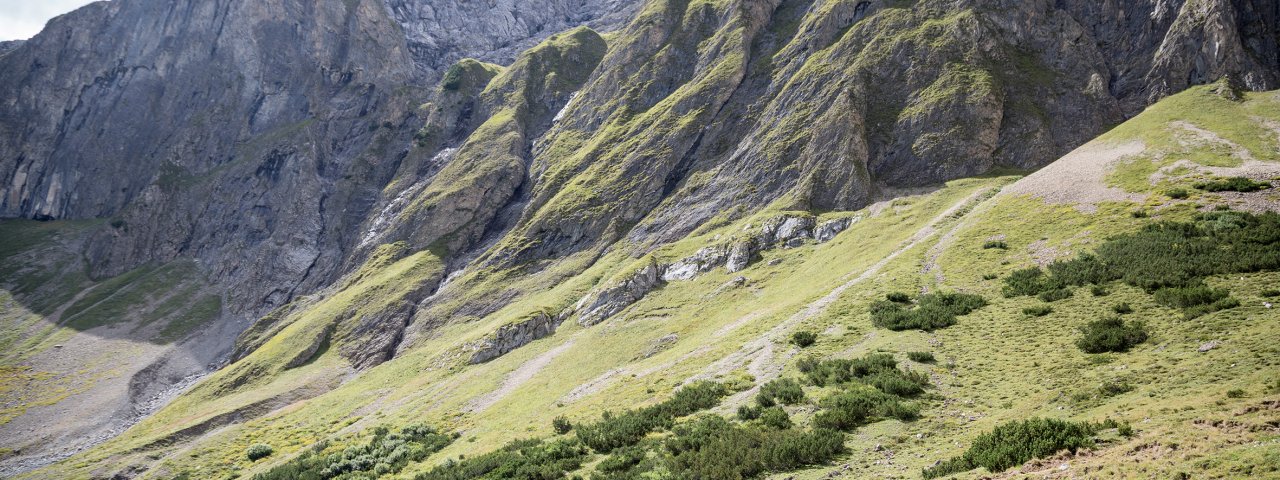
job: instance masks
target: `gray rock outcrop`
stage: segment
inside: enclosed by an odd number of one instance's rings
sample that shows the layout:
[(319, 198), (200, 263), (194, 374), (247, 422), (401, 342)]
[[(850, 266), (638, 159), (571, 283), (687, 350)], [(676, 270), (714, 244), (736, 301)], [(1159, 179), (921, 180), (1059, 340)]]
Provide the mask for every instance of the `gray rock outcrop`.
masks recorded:
[(490, 336), (468, 347), (474, 351), (469, 360), (469, 364), (478, 364), (490, 361), (535, 341), (552, 335), (567, 316), (563, 314), (552, 315), (542, 310), (529, 315), (526, 319), (501, 327)]

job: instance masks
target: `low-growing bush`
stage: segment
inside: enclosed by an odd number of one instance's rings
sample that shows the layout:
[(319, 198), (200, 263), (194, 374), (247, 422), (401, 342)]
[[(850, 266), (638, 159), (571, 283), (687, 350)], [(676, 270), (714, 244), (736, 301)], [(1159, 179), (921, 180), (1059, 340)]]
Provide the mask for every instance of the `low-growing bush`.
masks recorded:
[(1234, 399), (1243, 398), (1246, 396), (1246, 392), (1241, 389), (1233, 389), (1226, 392), (1226, 397)]
[(873, 303), (870, 308), (872, 323), (878, 327), (899, 331), (913, 329), (932, 331), (955, 324), (956, 317), (966, 315), (987, 305), (987, 301), (978, 295), (955, 293), (922, 294), (915, 306), (911, 307), (898, 302), (880, 301)]
[(886, 299), (891, 302), (905, 304), (911, 303), (911, 298), (908, 294), (900, 292), (894, 292), (886, 295)]
[(264, 444), (254, 444), (246, 449), (246, 457), (251, 461), (255, 461), (270, 456), (274, 453), (274, 449), (270, 445)]
[(868, 388), (857, 388), (826, 397), (820, 403), (822, 409), (813, 419), (814, 427), (842, 431), (850, 431), (857, 427), (871, 423), (876, 420), (886, 418), (895, 418), (906, 421), (916, 419), (919, 414), (919, 407), (913, 404), (903, 402), (899, 396)]
[(988, 240), (983, 245), (983, 249), (992, 249), (1007, 250), (1008, 246), (1005, 241), (997, 240)]
[(809, 331), (796, 331), (791, 338), (791, 343), (799, 347), (804, 348), (808, 347), (816, 343), (817, 337), (816, 333)]
[(1057, 302), (1072, 297), (1073, 295), (1072, 290), (1065, 288), (1058, 288), (1060, 289), (1051, 290), (1040, 293), (1037, 297), (1040, 300), (1047, 303)]
[(1188, 287), (1168, 287), (1156, 291), (1154, 297), (1157, 302), (1168, 307), (1183, 309), (1202, 305), (1211, 304), (1228, 296), (1230, 291), (1219, 289), (1215, 289), (1201, 285)]
[(1190, 193), (1186, 189), (1180, 188), (1172, 188), (1164, 193), (1169, 197), (1173, 199), (1185, 199), (1189, 197)]
[(495, 451), (457, 461), (447, 461), (427, 472), (416, 475), (414, 480), (466, 480), (482, 478), (525, 479), (545, 479), (562, 478), (568, 473), (581, 467), (589, 452), (582, 444), (572, 439), (549, 441), (529, 439), (514, 441)]
[(563, 435), (569, 433), (573, 427), (572, 423), (564, 416), (559, 416), (553, 419), (552, 424), (554, 431), (558, 434)]
[(1051, 419), (1033, 418), (1027, 420), (1011, 422), (997, 426), (990, 432), (980, 435), (966, 452), (923, 471), (924, 478), (930, 479), (967, 471), (982, 467), (993, 473), (998, 473), (1037, 458), (1045, 458), (1062, 451), (1074, 452), (1091, 447), (1095, 444), (1094, 437), (1102, 426), (1093, 424), (1072, 422)]
[(1249, 193), (1271, 188), (1271, 184), (1267, 182), (1262, 182), (1256, 181), (1243, 177), (1233, 177), (1229, 178), (1216, 179), (1198, 183), (1194, 186), (1198, 189), (1210, 192), (1219, 192), (1228, 191)]
[(411, 462), (419, 462), (452, 443), (457, 435), (444, 434), (424, 425), (410, 425), (393, 434), (387, 427), (378, 427), (373, 430), (373, 436), (367, 442), (347, 447), (339, 451), (326, 454), (329, 445), (323, 442), (314, 446), (286, 463), (254, 476), (254, 480), (316, 480), (333, 478), (346, 475), (367, 474), (378, 476), (398, 473)]
[(1090, 290), (1092, 295), (1096, 297), (1102, 297), (1110, 295), (1110, 291), (1106, 288), (1100, 285), (1093, 285)]
[[(735, 425), (718, 416), (708, 415), (688, 424), (676, 427), (673, 436), (665, 445), (669, 458), (665, 465), (670, 474), (660, 478), (717, 479), (755, 478), (769, 472), (782, 472), (827, 462), (844, 452), (844, 436), (838, 432), (821, 429), (806, 432), (792, 428), (778, 429), (765, 426)], [(641, 478), (641, 473), (631, 478)]]
[(800, 384), (794, 380), (789, 378), (775, 380), (762, 385), (756, 399), (757, 403), (763, 407), (771, 407), (779, 403), (786, 405), (792, 405), (800, 403), (805, 400), (805, 395)]
[(1114, 313), (1122, 315), (1130, 314), (1135, 311), (1129, 303), (1125, 302), (1126, 303), (1120, 303), (1113, 306), (1112, 309)]
[(656, 405), (637, 410), (631, 410), (615, 415), (606, 412), (600, 421), (592, 424), (576, 425), (574, 429), (577, 437), (583, 444), (600, 453), (607, 453), (621, 447), (633, 445), (651, 432), (663, 428), (670, 428), (674, 419), (717, 405), (728, 392), (722, 384), (711, 382), (699, 382), (687, 386), (676, 392), (672, 398)]
[(1145, 325), (1139, 321), (1128, 322), (1114, 317), (1091, 322), (1081, 329), (1083, 337), (1076, 342), (1078, 348), (1087, 353), (1123, 352), (1146, 341), (1148, 337)]
[(1023, 308), (1023, 314), (1029, 317), (1041, 317), (1049, 315), (1054, 311), (1053, 308), (1047, 305), (1036, 305), (1034, 306)]
[(793, 425), (789, 415), (780, 407), (775, 407), (777, 406), (763, 409), (760, 415), (759, 419), (762, 425), (772, 428), (782, 430), (791, 428)]
[(930, 352), (917, 352), (913, 351), (907, 353), (907, 357), (911, 360), (920, 363), (934, 363), (936, 360), (934, 355)]

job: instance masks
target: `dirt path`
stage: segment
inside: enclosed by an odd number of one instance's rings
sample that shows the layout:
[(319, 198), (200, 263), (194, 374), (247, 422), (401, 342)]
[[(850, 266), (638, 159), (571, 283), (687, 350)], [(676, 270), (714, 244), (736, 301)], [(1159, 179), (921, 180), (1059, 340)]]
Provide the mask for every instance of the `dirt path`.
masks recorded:
[(484, 411), (513, 393), (540, 372), (559, 356), (574, 346), (577, 340), (577, 334), (564, 343), (551, 349), (528, 361), (510, 373), (496, 390), (472, 400), (465, 411), (474, 413)]
[(845, 277), (846, 281), (755, 339), (748, 342), (736, 351), (710, 365), (700, 373), (687, 379), (685, 383), (711, 378), (728, 373), (745, 365), (750, 373), (756, 377), (757, 387), (736, 394), (722, 405), (735, 406), (744, 402), (756, 393), (759, 385), (778, 378), (787, 362), (797, 354), (796, 348), (789, 347), (778, 356), (774, 345), (785, 344), (785, 336), (800, 323), (822, 313), (849, 289), (872, 278), (891, 262), (904, 253), (913, 249), (936, 234), (941, 225), (967, 208), (974, 208), (972, 204), (983, 196), (989, 194), (989, 190), (982, 190), (966, 197), (938, 215), (910, 237), (897, 249), (851, 279), (852, 272)]
[[(986, 210), (991, 203), (985, 202), (986, 199), (970, 197), (976, 202), (970, 211), (952, 225), (937, 241), (926, 254), (925, 261), (921, 273), (926, 275), (933, 274), (935, 285), (942, 285), (945, 281), (945, 275), (939, 263), (940, 256), (953, 244), (957, 233), (971, 224), (976, 215)], [(1003, 187), (998, 187), (995, 191), (987, 190), (986, 195), (993, 197), (1003, 190)], [(931, 287), (927, 283), (923, 288), (921, 293), (929, 293)]]

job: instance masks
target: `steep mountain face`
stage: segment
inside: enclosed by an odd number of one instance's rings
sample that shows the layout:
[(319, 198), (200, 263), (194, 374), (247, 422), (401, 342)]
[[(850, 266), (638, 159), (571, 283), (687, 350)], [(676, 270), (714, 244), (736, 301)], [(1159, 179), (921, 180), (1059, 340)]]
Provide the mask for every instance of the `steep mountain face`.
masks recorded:
[[(723, 266), (735, 273), (755, 264), (768, 252), (833, 238), (863, 217), (814, 218), (1002, 168), (1031, 169), (1046, 165), (1168, 95), (1225, 77), (1246, 91), (1280, 88), (1280, 3), (1256, 0), (1015, 1), (719, 0), (472, 2), (412, 0), (116, 1), (96, 3), (54, 20), (43, 34), (0, 53), (0, 218), (91, 219), (70, 242), (87, 260), (86, 292), (153, 266), (185, 262), (222, 301), (210, 327), (182, 338), (187, 345), (205, 345), (189, 364), (231, 360), (140, 429), (119, 463), (146, 470), (138, 452), (171, 446), (325, 393), (397, 359), (416, 358), (436, 367), (495, 360), (549, 335), (572, 317), (585, 328), (604, 322), (664, 286)], [(55, 325), (79, 297), (68, 296), (22, 304)], [(204, 367), (187, 365), (155, 382), (173, 385)], [(142, 375), (151, 360), (141, 357), (124, 369)], [(139, 303), (158, 311), (158, 297)], [(16, 273), (0, 285), (26, 282)]]

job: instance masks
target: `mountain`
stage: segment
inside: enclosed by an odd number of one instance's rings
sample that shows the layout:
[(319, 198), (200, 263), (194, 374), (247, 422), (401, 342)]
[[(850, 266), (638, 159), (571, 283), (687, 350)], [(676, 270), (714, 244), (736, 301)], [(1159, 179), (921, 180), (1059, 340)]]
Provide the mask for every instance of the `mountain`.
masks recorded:
[[(1142, 450), (1139, 466), (1168, 476), (1194, 465), (1138, 443), (1167, 437), (1214, 460), (1213, 474), (1267, 463), (1230, 446), (1257, 436), (1195, 437), (1187, 422), (1209, 422), (1263, 396), (1271, 310), (1262, 306), (1275, 267), (1266, 261), (1190, 275), (1232, 295), (1182, 306), (1160, 288), (1202, 288), (1190, 281), (1146, 286), (1131, 278), (1094, 278), (1107, 297), (1070, 285), (1035, 293), (1054, 302), (1002, 295), (1026, 266), (1065, 261), (1160, 220), (1265, 229), (1271, 216), (1205, 217), (1215, 204), (1259, 215), (1280, 205), (1265, 184), (1277, 177), (1275, 88), (1280, 88), (1280, 6), (1265, 1), (866, 1), (430, 2), (423, 0), (114, 1), (94, 3), (56, 20), (30, 41), (0, 48), (0, 189), (1, 241), (4, 337), (0, 472), (40, 478), (215, 478), (262, 473), (310, 447), (326, 453), (363, 441), (379, 425), (426, 424), (461, 436), (380, 472), (424, 473), (448, 460), (481, 455), (521, 436), (552, 437), (552, 419), (564, 415), (580, 429), (603, 411), (646, 406), (702, 379), (739, 387), (714, 410), (728, 415), (776, 378), (809, 378), (812, 403), (787, 409), (800, 427), (819, 425), (831, 390), (802, 369), (800, 360), (894, 352), (928, 389), (915, 418), (872, 423), (803, 476), (824, 475), (832, 458), (863, 475), (913, 474), (999, 422), (1042, 416), (1094, 421), (1110, 416), (1137, 424), (1138, 436), (1103, 440), (1096, 457), (1073, 457), (1075, 474), (1120, 468), (1124, 448)], [(1158, 334), (1131, 353), (1089, 356), (1065, 339), (1113, 304), (1125, 303)], [(949, 327), (882, 329), (926, 315), (872, 302), (894, 292), (923, 305), (958, 291), (985, 299)], [(1201, 379), (1216, 378), (1247, 393), (1218, 404)], [(1181, 308), (1202, 307), (1198, 328), (1175, 321)], [(817, 333), (814, 348), (787, 344), (796, 331)], [(243, 452), (258, 442), (276, 451), (251, 460)], [(1209, 340), (1238, 347), (1185, 354)], [(907, 360), (906, 352), (931, 352), (944, 363)], [(1191, 413), (1163, 412), (1164, 404), (1188, 404)], [(1257, 409), (1232, 422), (1255, 424)]]

